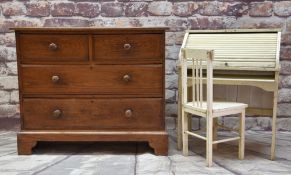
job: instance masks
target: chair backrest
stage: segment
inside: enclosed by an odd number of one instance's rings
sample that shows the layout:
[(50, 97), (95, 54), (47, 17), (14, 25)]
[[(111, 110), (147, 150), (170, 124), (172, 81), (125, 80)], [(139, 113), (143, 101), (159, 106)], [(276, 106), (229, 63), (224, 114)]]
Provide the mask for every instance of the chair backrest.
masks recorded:
[(188, 103), (188, 85), (187, 87), (188, 81), (188, 68), (189, 62), (191, 63), (192, 71), (191, 79), (192, 83), (192, 102), (194, 106), (198, 108), (202, 108), (203, 103), (202, 102), (204, 101), (203, 96), (203, 82), (205, 78), (205, 71), (206, 73), (206, 94), (207, 108), (208, 112), (212, 112), (213, 94), (213, 66), (212, 64), (214, 53), (212, 50), (192, 49), (184, 48), (186, 49), (182, 49), (181, 71), (182, 73), (182, 103), (184, 104)]
[(215, 69), (219, 69), (260, 70), (279, 70), (279, 59), (280, 37), (281, 33), (277, 30), (244, 30), (223, 30), (199, 31), (191, 30), (186, 32), (187, 38), (184, 39), (184, 48), (203, 49), (214, 50), (215, 52), (214, 60), (213, 65)]

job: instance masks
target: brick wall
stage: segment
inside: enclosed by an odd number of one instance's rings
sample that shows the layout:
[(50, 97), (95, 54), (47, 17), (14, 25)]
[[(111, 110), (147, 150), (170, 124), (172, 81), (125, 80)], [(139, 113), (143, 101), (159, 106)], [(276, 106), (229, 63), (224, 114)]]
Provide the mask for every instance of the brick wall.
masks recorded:
[[(45, 0), (0, 0), (0, 116), (3, 117), (13, 118), (18, 117), (18, 99), (17, 72), (14, 34), (9, 31), (9, 27), (32, 26), (44, 27), (67, 26), (76, 26), (117, 27), (136, 27), (159, 26), (168, 26), (171, 30), (167, 32), (166, 45), (166, 98), (167, 104), (166, 108), (168, 117), (176, 116), (177, 108), (177, 68), (176, 70), (177, 57), (184, 33), (184, 29), (213, 29), (236, 28), (283, 28), (281, 59), (281, 77), (279, 101), (279, 129), (286, 130), (291, 130), (291, 18), (291, 2), (287, 1), (266, 1), (260, 0), (256, 1), (246, 0), (216, 0), (203, 1), (201, 0), (194, 1), (184, 0), (180, 1), (176, 0), (162, 0), (158, 1), (148, 0)], [(264, 129), (270, 129), (270, 119), (254, 118), (249, 118), (247, 122), (249, 125), (249, 129), (263, 128)], [(224, 123), (232, 123), (231, 117), (229, 120), (224, 119)], [(173, 117), (166, 120), (172, 121)]]

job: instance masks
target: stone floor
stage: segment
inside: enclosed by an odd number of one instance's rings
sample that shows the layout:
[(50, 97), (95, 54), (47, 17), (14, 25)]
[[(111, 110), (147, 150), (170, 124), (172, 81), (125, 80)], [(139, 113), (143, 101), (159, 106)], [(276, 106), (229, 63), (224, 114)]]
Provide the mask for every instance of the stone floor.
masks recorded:
[[(152, 175), (177, 175), (210, 174), (218, 174), (227, 175), (229, 174), (266, 175), (270, 174), (291, 175), (291, 133), (286, 133), (282, 132), (278, 133), (277, 156), (277, 161), (269, 161), (269, 145), (272, 133), (248, 131), (246, 135), (246, 155), (245, 160), (241, 161), (237, 159), (237, 147), (235, 142), (226, 144), (220, 144), (217, 151), (214, 152), (214, 167), (207, 168), (205, 162), (205, 143), (197, 139), (191, 139), (191, 148), (190, 156), (186, 157), (182, 156), (180, 151), (176, 151), (176, 140), (174, 131), (170, 129), (169, 150), (169, 156), (155, 156), (146, 143), (48, 143), (40, 143), (34, 150), (34, 154), (30, 156), (18, 156), (16, 146), (16, 133), (11, 131), (0, 131), (0, 175), (29, 174), (64, 175), (68, 174), (75, 175), (83, 174), (110, 175), (129, 175), (133, 174)], [(221, 136), (225, 136), (230, 135), (227, 133), (220, 133)]]

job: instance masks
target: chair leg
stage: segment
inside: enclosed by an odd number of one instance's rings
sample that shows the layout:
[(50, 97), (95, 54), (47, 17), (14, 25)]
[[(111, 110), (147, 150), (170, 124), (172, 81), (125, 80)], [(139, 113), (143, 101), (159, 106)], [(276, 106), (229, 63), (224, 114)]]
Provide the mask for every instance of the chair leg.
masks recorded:
[(182, 144), (183, 148), (183, 154), (184, 156), (188, 156), (188, 134), (185, 132), (188, 131), (188, 119), (187, 114), (182, 108), (182, 136), (183, 146)]
[(239, 158), (240, 160), (244, 159), (245, 145), (245, 111), (244, 109), (241, 113), (240, 120), (240, 128), (239, 133), (240, 137), (239, 142)]
[(212, 161), (213, 149), (212, 145), (213, 147), (213, 117), (211, 116), (207, 116), (206, 121), (207, 125), (206, 129), (207, 131), (206, 135), (207, 139), (206, 144), (206, 158), (207, 166), (210, 167), (212, 166)]
[[(217, 117), (213, 119), (213, 141), (217, 140), (217, 126), (218, 118)], [(218, 146), (218, 144), (213, 144), (213, 149), (216, 150)]]

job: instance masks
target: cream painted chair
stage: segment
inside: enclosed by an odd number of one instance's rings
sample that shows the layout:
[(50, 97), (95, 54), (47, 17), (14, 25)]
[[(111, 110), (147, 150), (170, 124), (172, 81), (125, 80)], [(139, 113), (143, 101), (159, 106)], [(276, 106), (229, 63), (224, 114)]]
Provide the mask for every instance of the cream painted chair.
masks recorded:
[[(245, 109), (248, 105), (246, 104), (234, 102), (213, 102), (213, 68), (212, 64), (214, 51), (195, 49), (182, 49), (181, 71), (182, 73), (182, 92), (181, 96), (182, 100), (182, 131), (183, 149), (183, 153), (186, 157), (188, 154), (188, 135), (197, 137), (206, 141), (206, 156), (207, 166), (212, 166), (213, 145), (224, 142), (236, 140), (239, 140), (239, 159), (244, 159), (244, 141), (245, 119)], [(240, 123), (239, 136), (220, 140), (216, 140), (216, 129), (213, 129), (214, 126), (213, 121), (218, 117), (233, 114), (240, 114)], [(206, 119), (206, 137), (190, 131), (188, 128), (188, 115), (186, 114), (192, 114), (207, 118)], [(192, 88), (192, 100), (188, 102), (188, 88), (190, 85)], [(192, 68), (192, 73), (190, 77), (187, 71), (189, 68), (189, 63)], [(203, 95), (203, 89), (207, 90), (206, 91), (206, 95)], [(204, 101), (203, 96), (206, 96), (206, 101)], [(206, 86), (203, 85), (204, 82)]]

